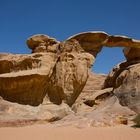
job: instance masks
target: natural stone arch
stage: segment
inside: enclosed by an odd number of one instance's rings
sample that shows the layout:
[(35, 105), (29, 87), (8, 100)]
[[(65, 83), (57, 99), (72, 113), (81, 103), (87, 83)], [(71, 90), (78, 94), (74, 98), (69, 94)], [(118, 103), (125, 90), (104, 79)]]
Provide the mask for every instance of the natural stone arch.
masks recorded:
[[(51, 84), (50, 82), (48, 89), (48, 94), (51, 101), (57, 104), (60, 104), (62, 100), (67, 103), (67, 104), (72, 105), (81, 92), (87, 80), (88, 76), (88, 69), (91, 69), (92, 62), (93, 64), (98, 53), (102, 50), (103, 46), (110, 47), (116, 47), (114, 46), (122, 47), (126, 47), (126, 48), (124, 52), (126, 59), (128, 59), (136, 57), (136, 55), (130, 55), (132, 51), (135, 52), (135, 50), (139, 50), (140, 46), (140, 41), (132, 39), (128, 37), (124, 36), (111, 36), (104, 32), (85, 32), (83, 33), (77, 34), (71, 37), (69, 37), (66, 41), (62, 42), (56, 41), (57, 40), (53, 41), (55, 43), (51, 43), (53, 39), (45, 35), (35, 35), (28, 39), (27, 41), (27, 45), (31, 48), (32, 48), (31, 44), (37, 44), (35, 47), (37, 48), (43, 45), (46, 46), (46, 52), (49, 52), (48, 48), (55, 48), (55, 53), (57, 53), (59, 58), (54, 68), (53, 73), (50, 79)], [(71, 77), (69, 80), (64, 78), (65, 77)]]
[(54, 103), (59, 104), (63, 101), (71, 106), (75, 101), (81, 92), (85, 85), (88, 78), (89, 74), (88, 72), (95, 60), (96, 56), (101, 50), (103, 46), (111, 47), (115, 46), (126, 47), (124, 53), (128, 61), (132, 59), (136, 59), (140, 58), (139, 52), (140, 46), (140, 41), (131, 39), (132, 38), (121, 36), (111, 36), (104, 32), (85, 32), (73, 36), (69, 38), (64, 42), (60, 42), (46, 35), (35, 35), (29, 38), (27, 42), (28, 47), (32, 49), (33, 54), (27, 55), (13, 55), (9, 54), (5, 55), (1, 55), (0, 64), (0, 69), (3, 69), (0, 73), (0, 96), (7, 100), (24, 104), (29, 104), (35, 106), (41, 104), (44, 98), (48, 95), (47, 99)]
[[(120, 104), (123, 106), (127, 106), (131, 109), (136, 112), (140, 112), (140, 107), (139, 109), (140, 103), (139, 84), (139, 75), (140, 49), (140, 40), (136, 40), (129, 37), (123, 36), (110, 36), (103, 32), (89, 32), (85, 33), (82, 33), (71, 37), (68, 39), (74, 39), (78, 40), (85, 51), (89, 51), (90, 54), (91, 52), (96, 59), (96, 56), (101, 50), (103, 46), (110, 47), (116, 47), (114, 46), (121, 47), (125, 47), (123, 50), (124, 56), (126, 57), (126, 61), (123, 62), (114, 67), (110, 74), (107, 77), (104, 83), (104, 87), (102, 88), (109, 88), (109, 87), (113, 88), (113, 92), (115, 96), (119, 99)], [(103, 42), (101, 39), (103, 36)], [(100, 47), (99, 48), (99, 49), (96, 48)]]
[(123, 50), (125, 56), (127, 60), (138, 59), (140, 58), (140, 40), (136, 40), (126, 36), (113, 36), (108, 34), (104, 32), (84, 32), (72, 36), (67, 39), (68, 40), (76, 39), (81, 45), (82, 48), (86, 51), (92, 54), (96, 59), (97, 54), (101, 51), (103, 46), (110, 47), (116, 47), (114, 46), (121, 47), (126, 47)]

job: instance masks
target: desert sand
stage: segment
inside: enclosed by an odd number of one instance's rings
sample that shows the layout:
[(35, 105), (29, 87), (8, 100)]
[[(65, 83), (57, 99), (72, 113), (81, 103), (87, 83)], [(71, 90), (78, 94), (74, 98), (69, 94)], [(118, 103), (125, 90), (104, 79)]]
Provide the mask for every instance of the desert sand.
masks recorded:
[(96, 140), (140, 140), (140, 128), (134, 128), (126, 126), (108, 127), (90, 127), (84, 128), (68, 127), (70, 126), (64, 127), (48, 127), (48, 125), (31, 125), (33, 126), (19, 127), (10, 127), (0, 128), (0, 140), (93, 140), (91, 139)]

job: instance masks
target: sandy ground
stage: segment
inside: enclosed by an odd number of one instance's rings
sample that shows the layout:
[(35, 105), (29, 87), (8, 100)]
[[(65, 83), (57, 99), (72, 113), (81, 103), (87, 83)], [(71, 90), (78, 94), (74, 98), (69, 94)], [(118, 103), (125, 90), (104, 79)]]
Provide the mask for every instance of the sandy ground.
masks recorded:
[(123, 126), (113, 127), (106, 127), (98, 128), (100, 127), (94, 128), (83, 128), (65, 127), (49, 127), (46, 125), (32, 125), (34, 126), (19, 127), (9, 128), (11, 127), (5, 128), (0, 128), (0, 140), (140, 140), (140, 128), (136, 128), (138, 129)]

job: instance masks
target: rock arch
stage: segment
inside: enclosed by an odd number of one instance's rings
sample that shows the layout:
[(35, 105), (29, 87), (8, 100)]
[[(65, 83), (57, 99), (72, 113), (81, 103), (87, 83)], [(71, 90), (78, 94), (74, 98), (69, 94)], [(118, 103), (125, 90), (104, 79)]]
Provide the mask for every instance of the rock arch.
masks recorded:
[(32, 49), (32, 54), (28, 55), (23, 55), (1, 54), (0, 57), (0, 95), (5, 99), (13, 102), (17, 102), (23, 104), (27, 104), (35, 106), (41, 104), (44, 98), (56, 104), (60, 104), (64, 102), (71, 106), (75, 101), (81, 92), (85, 85), (88, 77), (88, 72), (94, 62), (97, 55), (102, 49), (103, 46), (112, 47), (116, 46), (125, 47), (124, 52), (126, 58), (129, 62), (132, 59), (139, 59), (140, 57), (139, 53), (140, 45), (140, 41), (132, 39), (128, 37), (122, 36), (111, 36), (104, 32), (85, 32), (73, 36), (62, 42), (57, 41), (57, 40), (46, 35), (35, 35), (31, 37), (27, 40), (27, 44), (30, 49)]
[(140, 58), (140, 40), (136, 40), (126, 36), (118, 36), (120, 35), (114, 36), (110, 35), (104, 32), (82, 32), (84, 33), (77, 34), (68, 38), (67, 40), (76, 39), (81, 45), (84, 50), (92, 54), (95, 58), (100, 51), (101, 51), (103, 46), (110, 47), (126, 47), (123, 50), (123, 52), (127, 60), (135, 59)]

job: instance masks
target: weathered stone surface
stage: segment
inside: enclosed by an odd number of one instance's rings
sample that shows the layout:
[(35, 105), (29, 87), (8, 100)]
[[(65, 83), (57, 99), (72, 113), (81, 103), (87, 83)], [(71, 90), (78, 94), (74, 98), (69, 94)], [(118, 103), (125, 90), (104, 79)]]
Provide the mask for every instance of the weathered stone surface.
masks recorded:
[(61, 119), (67, 115), (73, 113), (68, 105), (63, 103), (60, 105), (59, 106), (54, 104), (40, 105), (36, 107), (31, 106), (27, 105), (21, 105), (16, 103), (12, 103), (1, 99), (0, 102), (0, 127), (5, 126), (19, 126), (31, 124), (38, 123), (47, 122), (45, 123), (55, 121)]
[(128, 62), (129, 61), (136, 60), (134, 61), (139, 60), (140, 60), (140, 49), (138, 48), (124, 48), (124, 49), (123, 51), (125, 56)]
[[(81, 92), (85, 85), (88, 77), (88, 72), (94, 60), (94, 57), (91, 55), (85, 52), (80, 53), (80, 51), (83, 51), (79, 44), (77, 46), (77, 42), (73, 41), (69, 41), (63, 43), (61, 52), (62, 51), (58, 61), (55, 67), (51, 78), (50, 83), (48, 90), (48, 96), (49, 96), (51, 101), (57, 104), (59, 104), (63, 101), (71, 106), (75, 101)], [(76, 42), (76, 46), (75, 44)]]
[[(92, 72), (89, 72), (89, 77), (84, 88), (82, 92), (78, 97), (74, 104), (73, 103), (72, 109), (76, 112), (81, 112), (79, 111), (83, 112), (82, 111), (88, 112), (92, 110), (93, 110), (93, 106), (95, 107), (97, 104), (97, 100), (99, 99), (95, 100), (96, 99), (91, 97), (99, 96), (95, 93), (100, 93), (104, 90), (100, 90), (103, 88), (104, 81), (106, 77), (106, 75), (102, 74), (96, 74)], [(106, 89), (105, 90), (106, 92)]]
[(89, 106), (91, 106), (96, 105), (100, 103), (100, 101), (102, 101), (107, 98), (111, 95), (113, 94), (113, 88), (105, 88), (107, 89), (100, 90), (93, 93), (93, 95), (89, 96), (87, 96), (83, 99), (85, 104)]
[(42, 55), (41, 54), (31, 55), (20, 55), (6, 54), (2, 55), (1, 53), (0, 62), (0, 74), (8, 73), (13, 72), (15, 72), (23, 70), (31, 70), (37, 68), (39, 68), (41, 64), (40, 56), (41, 57)]
[(37, 54), (27, 55), (8, 55), (3, 58), (0, 59), (0, 96), (1, 96), (5, 99), (10, 101), (19, 103), (24, 104), (34, 105), (38, 105), (42, 103), (43, 99), (46, 94), (49, 80), (52, 73), (57, 60), (57, 55), (53, 53), (38, 53), (40, 54), (35, 53)]
[(70, 114), (59, 121), (55, 122), (54, 123), (55, 126), (75, 126), (79, 128), (90, 127), (99, 127), (113, 126), (120, 125), (120, 122), (118, 122), (118, 117), (122, 116), (128, 120), (128, 124), (132, 118), (130, 117), (135, 116), (136, 113), (128, 108), (124, 106), (121, 106), (117, 97), (113, 96), (112, 96), (100, 104), (98, 104), (100, 105), (95, 107), (93, 106), (92, 108), (88, 106), (82, 105), (78, 106), (74, 106), (78, 108), (75, 108), (77, 113), (75, 114)]
[[(68, 40), (75, 39), (79, 42), (84, 50), (94, 55), (95, 58), (96, 56), (101, 50), (103, 46), (110, 47), (119, 47), (134, 48), (130, 51), (135, 50), (136, 50), (140, 49), (140, 40), (136, 40), (126, 36), (112, 36), (104, 32), (82, 32), (84, 33), (77, 34), (69, 38), (68, 39)], [(136, 55), (139, 56), (140, 53), (138, 51)], [(128, 58), (128, 56), (125, 57)], [(131, 55), (130, 56), (131, 58)]]
[(97, 74), (93, 72), (90, 72), (89, 70), (89, 76), (85, 86), (83, 90), (82, 91), (82, 92), (77, 99), (78, 100), (76, 101), (81, 100), (86, 97), (89, 96), (91, 96), (96, 92), (102, 89), (104, 85), (104, 82), (107, 76), (108, 75), (102, 74)]
[(74, 110), (74, 112), (89, 112), (93, 110), (98, 107), (101, 103), (113, 96), (113, 88), (109, 88), (105, 89), (101, 90), (101, 89), (92, 93), (93, 94), (89, 95), (88, 94), (82, 98), (76, 101), (74, 105), (73, 103), (72, 110)]
[[(119, 98), (120, 104), (124, 106), (128, 106), (131, 109), (138, 113), (140, 112), (140, 85), (139, 87), (140, 83), (140, 64), (137, 64), (130, 66), (125, 69), (127, 70), (125, 70), (118, 76), (116, 80), (116, 84), (119, 85), (118, 87), (114, 89), (114, 91), (115, 95)], [(119, 84), (117, 83), (118, 81), (119, 83)]]
[[(64, 100), (67, 104), (72, 105), (83, 89), (85, 85), (88, 78), (89, 73), (89, 69), (92, 65), (98, 52), (101, 50), (104, 45), (110, 47), (115, 46), (119, 46), (132, 47), (131, 50), (134, 48), (139, 48), (140, 42), (127, 37), (121, 36), (111, 36), (106, 33), (102, 32), (85, 32), (73, 36), (68, 39), (65, 42), (61, 43), (52, 38), (46, 35), (35, 35), (31, 37), (27, 40), (27, 45), (33, 50), (34, 54), (30, 55), (18, 55), (6, 54), (0, 55), (0, 95), (4, 98), (8, 100), (25, 104), (37, 105), (40, 104), (45, 96), (49, 98), (53, 103), (60, 104)], [(126, 66), (122, 66), (121, 70), (119, 67), (119, 72), (115, 72), (115, 77), (113, 72), (113, 78), (107, 78), (112, 82), (106, 81), (107, 85), (104, 87), (111, 87), (114, 83), (115, 80), (121, 71), (124, 70)], [(130, 52), (128, 56), (128, 54), (125, 55), (130, 57)]]
[(133, 48), (139, 48), (140, 50), (140, 40), (136, 40), (126, 36), (109, 36), (107, 41), (105, 42), (105, 46), (111, 47), (115, 46)]
[(52, 38), (49, 37), (49, 36), (41, 34), (37, 34), (39, 35), (34, 35), (29, 38), (26, 43), (27, 43), (28, 47), (33, 50), (33, 53), (42, 52), (46, 52), (49, 50), (47, 49), (51, 47), (49, 46), (53, 46), (53, 51), (55, 51), (56, 53), (57, 49), (57, 45), (55, 45), (59, 43), (56, 39)]
[(117, 84), (116, 81), (117, 77), (121, 74), (120, 73), (126, 69), (128, 69), (126, 68), (132, 65), (140, 63), (140, 60), (133, 60), (131, 61), (125, 61), (115, 66), (109, 74), (105, 80), (103, 88), (116, 87), (118, 87), (120, 85), (118, 80)]
[[(84, 120), (91, 125), (96, 126), (97, 123), (103, 122), (103, 125), (113, 125), (116, 120), (116, 118), (122, 115), (128, 117), (135, 114), (131, 109), (136, 112), (140, 112), (140, 96), (139, 92), (140, 62), (139, 52), (140, 46), (140, 41), (123, 36), (111, 36), (103, 32), (85, 32), (73, 36), (61, 43), (46, 35), (34, 35), (27, 40), (27, 44), (34, 54), (24, 55), (0, 54), (0, 96), (11, 102), (17, 102), (15, 103), (10, 103), (3, 100), (0, 101), (0, 110), (2, 115), (0, 118), (0, 124), (3, 124), (2, 118), (5, 116), (4, 122), (15, 121), (20, 120), (24, 122), (24, 120), (43, 120), (52, 121), (57, 120), (68, 114), (69, 111), (74, 115), (66, 104), (72, 107), (73, 110), (78, 113), (79, 117), (78, 119), (83, 117), (82, 121)], [(108, 76), (104, 84), (104, 88), (110, 88), (101, 90), (105, 76), (104, 74), (97, 77), (101, 80), (95, 80), (93, 88), (86, 90), (93, 84), (89, 84), (90, 78), (87, 84), (87, 87), (85, 87), (89, 75), (92, 75), (96, 79), (95, 75), (90, 73), (90, 69), (94, 62), (97, 55), (101, 50), (103, 46), (112, 47), (116, 46), (121, 47), (126, 47), (124, 53), (127, 61), (120, 64), (116, 67), (113, 70)], [(18, 105), (16, 103), (24, 104), (25, 105)], [(112, 93), (112, 89), (115, 94)], [(32, 107), (37, 106), (39, 107)]]
[(140, 91), (139, 86), (140, 66), (140, 60), (134, 60), (132, 61), (124, 62), (116, 66), (113, 70), (108, 76), (105, 81), (104, 86), (104, 88), (113, 87), (114, 89), (113, 91), (115, 95), (119, 98), (120, 104), (124, 106), (128, 106), (131, 109), (137, 112), (140, 112)]
[[(5, 99), (13, 102), (17, 102), (23, 104), (38, 105), (42, 103), (45, 96), (50, 99), (50, 101), (57, 104), (61, 104), (62, 101), (70, 105), (72, 105), (81, 92), (85, 85), (88, 77), (88, 72), (92, 65), (94, 61), (94, 57), (90, 54), (85, 52), (77, 41), (73, 40), (67, 41), (58, 45), (59, 49), (57, 53), (53, 52), (39, 53), (34, 53), (30, 55), (13, 55), (11, 54), (3, 55), (0, 60), (1, 67), (0, 74), (0, 95)], [(54, 45), (51, 49), (53, 50)]]
[(95, 58), (96, 56), (101, 50), (105, 42), (106, 42), (108, 38), (108, 34), (104, 32), (82, 32), (84, 33), (77, 34), (67, 39), (69, 40), (74, 39), (78, 41), (81, 45), (82, 48), (86, 51), (94, 55)]

